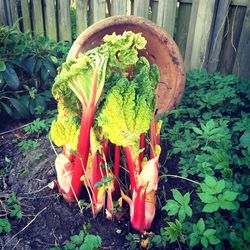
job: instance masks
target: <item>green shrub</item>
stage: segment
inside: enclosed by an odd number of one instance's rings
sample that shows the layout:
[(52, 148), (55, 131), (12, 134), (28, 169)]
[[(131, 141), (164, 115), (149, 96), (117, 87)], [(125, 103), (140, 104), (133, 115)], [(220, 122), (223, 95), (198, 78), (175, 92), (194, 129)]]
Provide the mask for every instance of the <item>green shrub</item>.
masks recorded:
[(7, 114), (15, 119), (28, 118), (35, 115), (36, 111), (40, 108), (40, 112), (46, 109), (51, 100), (51, 95), (50, 91), (51, 85), (57, 73), (57, 67), (61, 65), (65, 58), (68, 52), (70, 44), (63, 42), (58, 43), (51, 41), (44, 37), (40, 36), (32, 37), (30, 33), (22, 33), (14, 28), (0, 26), (0, 115)]

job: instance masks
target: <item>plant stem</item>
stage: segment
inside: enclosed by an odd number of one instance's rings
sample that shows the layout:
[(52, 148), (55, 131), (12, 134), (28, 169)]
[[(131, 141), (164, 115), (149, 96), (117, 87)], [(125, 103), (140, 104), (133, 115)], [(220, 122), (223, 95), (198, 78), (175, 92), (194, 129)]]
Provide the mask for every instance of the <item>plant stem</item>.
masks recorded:
[(117, 177), (119, 177), (120, 163), (120, 146), (115, 145), (115, 150), (114, 165), (114, 175)]
[(139, 167), (139, 173), (141, 172), (142, 168), (142, 161), (145, 155), (146, 145), (145, 139), (145, 135), (142, 133), (140, 136), (140, 147), (141, 151), (143, 148), (143, 150), (139, 155), (138, 159), (139, 165), (138, 163)]
[(153, 121), (151, 121), (150, 128), (150, 159), (154, 158), (154, 152), (156, 144), (156, 129), (157, 117), (154, 113), (153, 116)]
[(201, 183), (195, 181), (185, 177), (174, 175), (163, 175), (159, 177), (161, 178), (170, 177), (182, 179), (193, 183), (199, 185), (201, 185)]
[(78, 145), (78, 151), (79, 155), (76, 155), (76, 160), (73, 168), (72, 175), (72, 189), (67, 194), (68, 197), (74, 198), (73, 189), (77, 197), (79, 197), (81, 192), (82, 184), (80, 180), (81, 176), (83, 175), (83, 171), (87, 168), (87, 165), (90, 148), (90, 131), (93, 124), (95, 108), (92, 106), (90, 106), (85, 109), (84, 107), (82, 111), (81, 125), (79, 138)]
[(136, 169), (136, 165), (133, 159), (133, 157), (131, 151), (131, 147), (129, 146), (125, 147), (124, 148), (127, 160), (127, 162), (129, 170), (130, 179), (131, 189), (131, 190), (132, 195), (136, 187), (135, 174)]

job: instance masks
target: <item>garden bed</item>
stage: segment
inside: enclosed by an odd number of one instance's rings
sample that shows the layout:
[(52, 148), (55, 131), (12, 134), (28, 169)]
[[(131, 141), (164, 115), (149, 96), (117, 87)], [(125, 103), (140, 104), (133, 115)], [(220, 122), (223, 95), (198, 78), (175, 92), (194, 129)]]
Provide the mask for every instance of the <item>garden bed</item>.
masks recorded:
[[(35, 44), (23, 48), (24, 41), (32, 42), (30, 35), (25, 35), (3, 28), (1, 42), (7, 44), (0, 66), (0, 76), (5, 75), (1, 84), (1, 120), (8, 121), (0, 126), (3, 131), (11, 130), (0, 135), (0, 207), (0, 246), (4, 249), (99, 249), (137, 249), (141, 248), (156, 249), (185, 249), (193, 247), (211, 249), (249, 249), (250, 239), (250, 206), (249, 202), (250, 178), (249, 164), (250, 160), (250, 105), (250, 82), (241, 80), (232, 75), (225, 76), (218, 73), (209, 74), (201, 69), (188, 72), (185, 92), (181, 104), (173, 110), (162, 116), (161, 143), (162, 150), (160, 160), (159, 175), (160, 179), (156, 202), (157, 210), (151, 229), (143, 233), (135, 232), (130, 225), (129, 207), (124, 201), (121, 209), (116, 203), (113, 221), (105, 219), (104, 210), (93, 219), (87, 194), (83, 190), (80, 204), (65, 202), (54, 181), (56, 177), (55, 165), (56, 153), (62, 152), (60, 148), (54, 148), (48, 138), (48, 134), (52, 120), (56, 117), (55, 105), (48, 91), (55, 75), (55, 68), (61, 64), (68, 51), (68, 47), (48, 42), (45, 51)], [(31, 67), (30, 61), (36, 62), (37, 68)], [(43, 44), (45, 40), (38, 38), (37, 44)], [(10, 81), (10, 70), (16, 77)], [(16, 123), (11, 117), (17, 119), (26, 118)], [(32, 122), (25, 127), (26, 122)]]
[[(215, 236), (220, 241), (216, 244), (224, 248), (246, 248), (249, 241), (249, 229), (248, 225), (249, 207), (248, 197), (249, 189), (249, 134), (248, 130), (249, 122), (248, 105), (246, 101), (249, 96), (249, 81), (238, 81), (234, 76), (224, 76), (217, 74), (209, 75), (203, 71), (194, 71), (189, 73), (186, 91), (182, 103), (178, 109), (163, 117), (164, 123), (162, 134), (162, 148), (160, 174), (161, 178), (157, 201), (157, 212), (152, 228), (153, 235), (142, 236), (150, 239), (149, 244), (152, 248), (161, 247), (166, 243), (171, 250), (179, 246), (185, 249), (191, 243), (191, 238), (203, 237), (194, 235), (197, 225), (202, 227), (202, 222), (196, 223), (203, 217), (206, 229), (215, 230)], [(2, 236), (1, 241), (2, 246), (7, 243), (6, 249), (11, 249), (16, 245), (21, 249), (47, 249), (57, 245), (64, 246), (70, 242), (70, 237), (79, 233), (86, 224), (90, 223), (89, 233), (101, 236), (103, 249), (139, 248), (140, 235), (131, 229), (128, 214), (128, 207), (124, 206), (127, 214), (117, 220), (111, 221), (105, 220), (101, 212), (94, 220), (89, 208), (84, 208), (82, 213), (76, 203), (66, 203), (58, 192), (57, 188), (50, 190), (47, 185), (56, 178), (54, 167), (55, 154), (47, 137), (43, 135), (36, 139), (40, 146), (35, 149), (30, 148), (28, 153), (17, 143), (32, 136), (24, 131), (1, 135), (1, 169), (7, 172), (2, 172), (1, 179), (2, 203), (14, 193), (18, 194), (16, 203), (21, 207), (22, 215), (21, 219), (8, 216), (11, 227), (11, 232)], [(219, 199), (220, 193), (225, 195), (226, 190), (230, 196), (228, 202), (220, 207), (207, 200), (201, 193), (206, 193), (205, 187), (199, 187), (199, 183), (204, 183), (204, 177), (207, 184), (215, 180), (223, 186), (213, 195)], [(175, 208), (165, 207), (165, 211), (161, 211), (161, 207), (167, 204), (176, 204), (177, 197), (172, 195), (172, 188), (179, 190), (182, 195), (189, 193), (191, 197), (189, 204), (192, 210), (192, 218), (187, 213), (184, 219), (182, 215), (174, 212)], [(166, 223), (177, 220), (181, 221), (182, 229), (176, 236), (167, 233)], [(84, 206), (88, 206), (86, 195), (82, 194), (86, 202)], [(209, 246), (213, 248), (217, 240), (213, 241)], [(211, 97), (214, 89), (218, 96)], [(211, 152), (203, 146), (212, 147)], [(204, 209), (207, 204), (213, 204), (208, 207)], [(8, 207), (13, 210), (13, 204)], [(202, 243), (195, 244), (206, 244), (204, 239)], [(185, 239), (182, 243), (182, 234)], [(177, 174), (179, 178), (172, 177)], [(13, 143), (13, 139), (19, 141)], [(188, 178), (184, 180), (179, 177)]]

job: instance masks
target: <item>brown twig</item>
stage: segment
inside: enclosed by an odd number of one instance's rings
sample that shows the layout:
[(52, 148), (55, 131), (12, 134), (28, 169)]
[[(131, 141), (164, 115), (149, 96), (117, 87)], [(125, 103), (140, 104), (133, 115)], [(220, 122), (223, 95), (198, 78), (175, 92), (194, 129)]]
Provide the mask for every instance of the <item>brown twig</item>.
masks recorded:
[(33, 122), (29, 122), (31, 123), (28, 123), (16, 128), (2, 132), (1, 131), (0, 136), (10, 133), (25, 127), (31, 124)]

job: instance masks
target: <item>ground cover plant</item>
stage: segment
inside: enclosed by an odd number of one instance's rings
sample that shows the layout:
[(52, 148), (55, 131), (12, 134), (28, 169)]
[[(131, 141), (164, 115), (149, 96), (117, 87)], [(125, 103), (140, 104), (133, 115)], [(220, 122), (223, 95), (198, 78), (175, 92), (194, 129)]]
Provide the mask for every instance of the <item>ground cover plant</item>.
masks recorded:
[[(250, 101), (250, 81), (239, 80), (233, 75), (210, 74), (202, 70), (195, 70), (187, 73), (186, 89), (180, 105), (175, 109), (159, 118), (163, 121), (161, 132), (161, 152), (159, 171), (160, 180), (156, 198), (156, 215), (149, 230), (140, 233), (130, 227), (129, 207), (119, 200), (113, 204), (113, 221), (104, 219), (105, 214), (99, 213), (93, 220), (91, 204), (86, 192), (79, 199), (79, 203), (66, 204), (56, 188), (52, 189), (56, 173), (54, 167), (55, 153), (50, 143), (48, 134), (52, 120), (56, 119), (56, 112), (48, 110), (42, 114), (37, 113), (36, 118), (32, 123), (11, 133), (1, 134), (0, 141), (1, 153), (0, 168), (0, 244), (3, 249), (12, 249), (18, 246), (21, 249), (137, 249), (141, 248), (154, 249), (186, 249), (190, 248), (205, 249), (249, 249), (250, 241), (249, 185), (250, 181), (249, 171), (250, 157)], [(115, 181), (114, 177), (108, 176), (99, 180), (94, 188), (107, 191), (111, 182)], [(129, 177), (120, 168), (120, 173), (128, 177), (121, 180), (128, 184)], [(107, 165), (108, 171), (114, 167), (115, 163)], [(127, 157), (123, 152), (120, 160)], [(19, 77), (19, 70), (13, 67)], [(127, 188), (126, 195), (130, 194)]]

